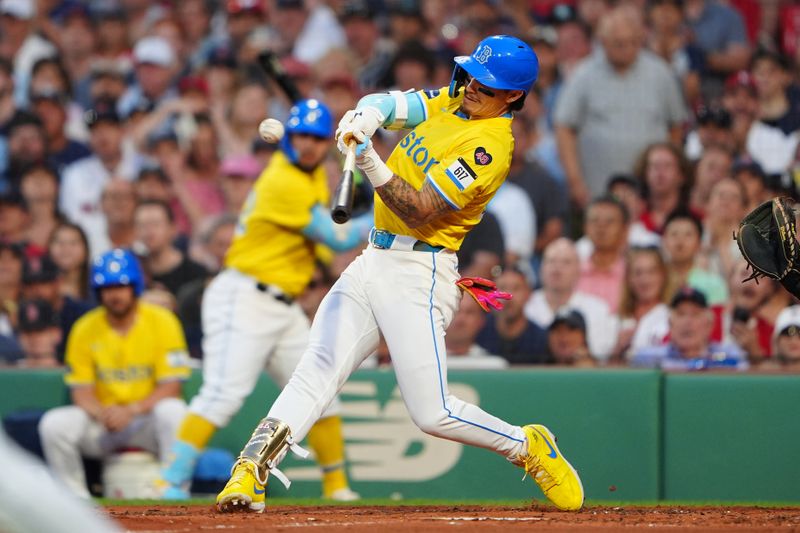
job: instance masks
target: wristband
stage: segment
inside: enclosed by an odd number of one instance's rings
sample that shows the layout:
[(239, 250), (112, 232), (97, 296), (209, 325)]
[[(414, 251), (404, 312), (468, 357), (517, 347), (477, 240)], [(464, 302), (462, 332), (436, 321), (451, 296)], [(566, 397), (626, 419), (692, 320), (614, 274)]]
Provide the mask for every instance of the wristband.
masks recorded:
[(395, 176), (393, 172), (381, 159), (370, 143), (368, 146), (356, 159), (357, 166), (362, 170), (373, 186), (375, 188), (381, 187), (390, 181)]

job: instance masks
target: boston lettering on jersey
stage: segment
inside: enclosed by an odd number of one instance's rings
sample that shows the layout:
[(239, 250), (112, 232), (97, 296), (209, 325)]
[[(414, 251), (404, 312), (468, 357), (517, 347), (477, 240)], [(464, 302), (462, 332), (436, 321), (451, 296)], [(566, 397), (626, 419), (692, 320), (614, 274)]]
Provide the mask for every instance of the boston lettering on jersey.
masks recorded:
[(150, 365), (145, 366), (141, 365), (133, 365), (121, 368), (105, 367), (97, 367), (96, 372), (98, 381), (106, 383), (113, 382), (124, 382), (144, 380), (149, 380), (153, 378), (154, 370)]
[(429, 153), (423, 142), (425, 138), (424, 136), (417, 137), (416, 131), (411, 131), (407, 136), (400, 141), (399, 146), (407, 150), (405, 152), (417, 166), (422, 167), (423, 173), (428, 173), (429, 169), (435, 164), (440, 162), (428, 154)]

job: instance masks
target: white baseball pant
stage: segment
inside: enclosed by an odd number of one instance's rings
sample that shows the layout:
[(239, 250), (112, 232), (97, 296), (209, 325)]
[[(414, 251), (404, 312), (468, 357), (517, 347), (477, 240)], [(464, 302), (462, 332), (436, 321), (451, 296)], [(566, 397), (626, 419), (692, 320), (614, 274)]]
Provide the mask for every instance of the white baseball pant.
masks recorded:
[(77, 531), (89, 533), (111, 533), (122, 531), (103, 515), (101, 510), (93, 507), (73, 495), (58, 482), (41, 462), (14, 444), (0, 428), (0, 470), (3, 474), (0, 478), (0, 531), (11, 533), (45, 532), (52, 533), (73, 533)]
[(166, 460), (173, 443), (175, 434), (186, 412), (186, 404), (181, 398), (167, 398), (158, 402), (150, 413), (136, 417), (125, 430), (110, 433), (102, 424), (91, 418), (87, 412), (80, 407), (72, 405), (55, 408), (46, 412), (39, 423), (39, 432), (45, 457), (55, 475), (64, 482), (73, 493), (85, 498), (90, 498), (81, 457), (103, 458), (112, 454), (115, 450), (126, 447), (137, 447), (157, 454), (162, 462)]
[(296, 440), (304, 438), (313, 423), (361, 362), (377, 348), (380, 330), (386, 339), (399, 387), (411, 418), (420, 429), (432, 435), (491, 450), (508, 457), (524, 452), (525, 438), (523, 430), (453, 396), (448, 390), (444, 334), (460, 302), (461, 293), (455, 283), (458, 278), (456, 255), (447, 251), (437, 253), (375, 248), (371, 245), (347, 268), (320, 305), (311, 329), (309, 346), (291, 379), (272, 407), (268, 416), (287, 422)]
[[(281, 389), (286, 385), (307, 346), (309, 326), (309, 320), (296, 302), (288, 304), (275, 298), (271, 293), (257, 289), (256, 280), (234, 269), (226, 269), (216, 276), (206, 289), (202, 302), (203, 344), (203, 383), (198, 393), (190, 402), (189, 411), (203, 417), (218, 427), (224, 427), (239, 410), (256, 385), (261, 371), (265, 370)], [(339, 412), (340, 405), (336, 399), (324, 415), (331, 416)]]

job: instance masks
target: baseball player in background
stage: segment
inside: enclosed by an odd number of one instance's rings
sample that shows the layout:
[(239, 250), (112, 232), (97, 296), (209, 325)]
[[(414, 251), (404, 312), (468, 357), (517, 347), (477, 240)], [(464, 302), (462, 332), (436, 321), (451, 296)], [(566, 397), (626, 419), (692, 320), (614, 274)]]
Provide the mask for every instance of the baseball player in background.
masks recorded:
[(39, 431), (46, 460), (57, 476), (78, 496), (89, 498), (81, 456), (103, 458), (124, 447), (139, 447), (158, 454), (163, 460), (171, 446), (175, 432), (186, 410), (186, 405), (181, 396), (181, 381), (189, 377), (188, 354), (182, 328), (176, 316), (167, 310), (138, 299), (144, 289), (143, 273), (135, 256), (129, 250), (113, 249), (93, 261), (90, 282), (101, 305), (83, 316), (75, 323), (67, 339), (66, 360), (69, 369), (65, 377), (74, 405), (58, 407), (45, 413), (39, 425)]
[[(478, 222), (488, 203), (508, 174), (514, 139), (511, 132), (512, 112), (520, 109), (538, 74), (538, 58), (527, 44), (511, 36), (490, 36), (479, 43), (472, 55), (457, 57), (451, 85), (441, 90), (367, 95), (340, 120), (337, 136), (342, 153), (352, 138), (359, 143), (357, 164), (375, 188), (375, 226), (370, 235), (370, 246), (345, 270), (321, 304), (313, 322), (309, 345), (295, 372), (242, 451), (227, 484), (216, 499), (219, 511), (247, 511), (263, 509), (262, 486), (289, 450), (300, 451), (298, 444), (352, 373), (378, 345), (380, 331), (386, 339), (401, 394), (413, 420), (425, 433), (498, 452), (526, 471), (559, 509), (576, 510), (582, 507), (584, 495), (579, 476), (559, 451), (552, 433), (542, 425), (513, 426), (457, 398), (448, 392), (444, 334), (457, 308), (464, 289), (484, 307), (501, 305), (497, 298), (509, 298), (508, 294), (498, 293), (491, 282), (477, 278), (458, 278), (456, 253), (466, 233)], [(411, 129), (384, 164), (370, 143), (370, 136), (380, 127)]]
[[(217, 429), (226, 426), (253, 390), (264, 368), (279, 387), (285, 386), (308, 344), (309, 321), (294, 298), (302, 293), (312, 278), (317, 243), (342, 252), (364, 242), (372, 225), (372, 214), (352, 219), (348, 225), (335, 227), (330, 217), (328, 179), (322, 164), (330, 148), (333, 124), (329, 109), (317, 99), (302, 100), (292, 107), (280, 146), (256, 182), (243, 207), (235, 235), (226, 256), (224, 268), (206, 288), (202, 303), (203, 351), (203, 383), (178, 431), (170, 463), (162, 470), (161, 492), (164, 499), (182, 499), (188, 497), (189, 484), (197, 458)], [(329, 403), (307, 427), (309, 442), (323, 471), (323, 497), (338, 500), (352, 500), (359, 496), (349, 489), (344, 466), (344, 448), (338, 402)], [(264, 508), (264, 486), (263, 482), (251, 504), (256, 512)]]

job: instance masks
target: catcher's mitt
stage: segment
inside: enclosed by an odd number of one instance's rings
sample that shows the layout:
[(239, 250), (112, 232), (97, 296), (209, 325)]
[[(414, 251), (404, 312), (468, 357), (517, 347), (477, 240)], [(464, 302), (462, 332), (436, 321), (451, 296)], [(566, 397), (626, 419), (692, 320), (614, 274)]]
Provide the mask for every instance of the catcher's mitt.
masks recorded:
[(765, 277), (780, 281), (793, 294), (800, 289), (800, 253), (797, 242), (795, 216), (791, 198), (777, 197), (762, 204), (746, 215), (739, 225), (739, 230), (734, 237), (743, 256), (752, 269), (752, 275), (743, 281)]

